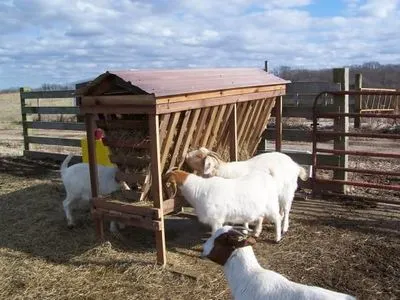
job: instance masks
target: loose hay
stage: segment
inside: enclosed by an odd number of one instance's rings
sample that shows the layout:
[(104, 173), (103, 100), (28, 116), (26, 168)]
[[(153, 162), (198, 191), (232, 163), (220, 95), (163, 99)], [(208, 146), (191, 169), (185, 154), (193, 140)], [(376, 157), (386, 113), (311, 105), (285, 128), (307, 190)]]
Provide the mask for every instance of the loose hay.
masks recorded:
[[(166, 231), (168, 266), (164, 269), (154, 265), (156, 254), (153, 233), (142, 229), (128, 228), (122, 231), (123, 240), (118, 240), (106, 233), (107, 242), (100, 244), (96, 243), (94, 227), (87, 211), (81, 212), (79, 218), (81, 225), (72, 230), (67, 229), (61, 205), (65, 193), (58, 178), (59, 174), (48, 170), (46, 165), (40, 165), (44, 170), (25, 178), (19, 173), (13, 172), (11, 168), (24, 169), (23, 165), (7, 163), (7, 169), (2, 167), (4, 160), (0, 162), (0, 299), (224, 299), (230, 299), (230, 293), (221, 268), (210, 261), (199, 259), (202, 243), (209, 235), (207, 227), (199, 225), (196, 219), (169, 216), (166, 221)], [(399, 281), (400, 277), (400, 235), (399, 231), (400, 211), (398, 207), (379, 206), (351, 206), (335, 199), (323, 200), (296, 200), (293, 205), (290, 228), (280, 244), (273, 243), (273, 225), (266, 224), (262, 235), (255, 247), (255, 253), (261, 264), (298, 282), (316, 285), (356, 295), (360, 299), (396, 299), (400, 297)]]

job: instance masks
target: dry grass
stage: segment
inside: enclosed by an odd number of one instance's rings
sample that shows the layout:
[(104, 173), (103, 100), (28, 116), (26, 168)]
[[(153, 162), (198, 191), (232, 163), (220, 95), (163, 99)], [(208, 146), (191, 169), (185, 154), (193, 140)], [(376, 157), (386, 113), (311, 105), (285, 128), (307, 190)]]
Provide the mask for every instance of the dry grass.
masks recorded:
[[(166, 235), (168, 251), (168, 265), (164, 270), (155, 265), (155, 247), (152, 233), (141, 229), (127, 228), (122, 233), (122, 240), (107, 234), (108, 243), (98, 244), (95, 239), (93, 225), (86, 211), (78, 211), (79, 226), (72, 230), (67, 229), (61, 206), (64, 193), (58, 178), (57, 165), (35, 162), (10, 157), (0, 159), (0, 299), (181, 299), (230, 299), (229, 290), (220, 267), (210, 261), (198, 259), (202, 241), (208, 236), (207, 229), (192, 218), (170, 217), (166, 220)], [(362, 205), (347, 201), (295, 200), (289, 232), (278, 245), (270, 241), (274, 238), (272, 225), (266, 225), (265, 230), (255, 247), (256, 254), (261, 264), (299, 282), (316, 285), (356, 295), (360, 299), (394, 299), (400, 297), (398, 282), (400, 275), (400, 262), (397, 257), (400, 250), (400, 239), (399, 228), (400, 212), (398, 208)]]

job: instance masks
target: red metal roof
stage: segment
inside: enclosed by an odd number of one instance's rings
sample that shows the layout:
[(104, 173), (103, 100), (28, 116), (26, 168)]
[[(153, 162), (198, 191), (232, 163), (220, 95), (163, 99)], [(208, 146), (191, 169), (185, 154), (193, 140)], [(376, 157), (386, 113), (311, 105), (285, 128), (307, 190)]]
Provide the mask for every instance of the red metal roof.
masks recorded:
[[(253, 68), (219, 68), (215, 69), (194, 69), (172, 70), (134, 70), (108, 71), (109, 76), (114, 75), (150, 94), (154, 93), (156, 97), (160, 97), (209, 91), (214, 91), (238, 88), (261, 86), (277, 85), (286, 84), (290, 82), (282, 79), (261, 69)], [(100, 78), (105, 79), (108, 73), (101, 75), (89, 85), (92, 86), (96, 84)]]

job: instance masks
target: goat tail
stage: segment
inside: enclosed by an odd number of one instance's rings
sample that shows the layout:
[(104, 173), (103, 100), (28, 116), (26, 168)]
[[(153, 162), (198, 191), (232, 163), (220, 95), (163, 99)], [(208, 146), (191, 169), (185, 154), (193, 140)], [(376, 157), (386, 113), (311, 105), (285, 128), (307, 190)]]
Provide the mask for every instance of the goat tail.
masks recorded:
[(298, 178), (299, 176), (302, 181), (307, 181), (309, 177), (306, 170), (303, 167), (299, 166), (299, 173)]
[(74, 155), (72, 153), (68, 155), (64, 160), (60, 167), (60, 168), (61, 175), (62, 177), (65, 172), (65, 171), (68, 167), (68, 165)]

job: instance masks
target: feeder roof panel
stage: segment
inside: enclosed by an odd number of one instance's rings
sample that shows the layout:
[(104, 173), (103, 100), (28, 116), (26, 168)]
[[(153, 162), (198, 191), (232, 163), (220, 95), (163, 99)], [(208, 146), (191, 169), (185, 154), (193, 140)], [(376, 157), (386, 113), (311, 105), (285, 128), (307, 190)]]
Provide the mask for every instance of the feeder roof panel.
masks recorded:
[(204, 69), (162, 70), (132, 70), (110, 71), (103, 74), (98, 77), (87, 86), (81, 89), (78, 94), (86, 95), (90, 94), (90, 89), (110, 77), (117, 77), (127, 83), (125, 87), (131, 90), (142, 91), (149, 94), (155, 94), (155, 98), (179, 95), (240, 88), (262, 86), (279, 85), (286, 84), (290, 82), (280, 78), (261, 69), (253, 68), (218, 68), (216, 69)]

